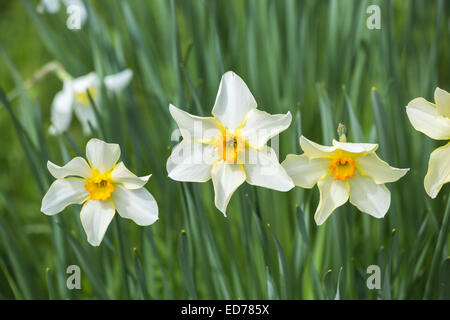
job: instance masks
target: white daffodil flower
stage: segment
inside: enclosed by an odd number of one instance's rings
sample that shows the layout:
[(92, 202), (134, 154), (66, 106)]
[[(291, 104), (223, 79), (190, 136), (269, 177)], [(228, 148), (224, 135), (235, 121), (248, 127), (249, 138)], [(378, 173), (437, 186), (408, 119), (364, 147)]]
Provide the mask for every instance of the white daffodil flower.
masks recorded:
[(227, 72), (222, 77), (212, 113), (213, 117), (202, 117), (194, 116), (170, 104), (170, 112), (180, 129), (183, 140), (174, 149), (167, 162), (167, 169), (169, 177), (177, 181), (196, 182), (205, 182), (212, 178), (213, 185), (215, 192), (215, 205), (226, 217), (226, 208), (234, 191), (245, 181), (252, 185), (260, 186), (281, 191), (287, 191), (294, 187), (292, 180), (281, 166), (274, 150), (266, 145), (268, 141), (289, 126), (292, 118), (290, 113), (273, 115), (257, 110), (257, 104), (248, 87), (240, 77), (232, 72)]
[(313, 142), (302, 136), (300, 136), (300, 144), (304, 153), (300, 155), (289, 154), (282, 164), (297, 186), (305, 188), (311, 188), (317, 184), (320, 192), (320, 200), (314, 217), (317, 225), (323, 224), (333, 211), (348, 200), (360, 210), (377, 218), (385, 217), (390, 205), (390, 192), (384, 184), (390, 182), (397, 181), (407, 173), (409, 169), (400, 169), (391, 167), (376, 155), (377, 144), (340, 142), (333, 139), (333, 146), (324, 146)]
[[(94, 71), (88, 74), (75, 79), (65, 78), (62, 90), (56, 94), (51, 106), (51, 120), (52, 124), (49, 130), (51, 134), (60, 134), (68, 129), (72, 118), (73, 111), (82, 125), (83, 132), (86, 136), (91, 134), (91, 126), (96, 129), (98, 125), (94, 110), (91, 106), (87, 90), (99, 109), (100, 107), (100, 80), (98, 76)], [(130, 69), (126, 69), (118, 73), (104, 77), (104, 82), (106, 89), (110, 92), (118, 92), (124, 89), (131, 81), (133, 73)]]
[(94, 246), (100, 245), (108, 226), (112, 220), (116, 210), (121, 217), (131, 219), (140, 226), (152, 225), (158, 218), (158, 207), (154, 198), (144, 187), (151, 175), (143, 177), (138, 177), (128, 170), (122, 162), (117, 163), (121, 154), (119, 145), (106, 143), (97, 139), (91, 139), (86, 146), (86, 154), (88, 162), (81, 157), (76, 157), (62, 167), (56, 165), (49, 161), (47, 165), (49, 172), (57, 179), (52, 184), (42, 201), (41, 211), (47, 215), (54, 215), (62, 211), (67, 206), (71, 204), (84, 204), (80, 213), (82, 225), (87, 235), (88, 242)]
[(45, 13), (54, 14), (60, 11), (61, 3), (67, 8), (74, 6), (78, 9), (80, 20), (80, 25), (83, 26), (87, 19), (87, 10), (82, 0), (41, 0), (40, 4), (37, 6), (37, 10), (40, 14)]
[[(416, 98), (409, 102), (406, 108), (407, 115), (411, 123), (416, 130), (421, 132), (433, 139), (438, 140), (450, 140), (450, 94), (446, 91), (436, 87), (434, 94), (435, 105), (421, 97)], [(450, 182), (450, 141), (448, 143), (432, 152), (430, 156), (427, 173), (424, 180), (424, 186), (427, 193), (431, 198), (435, 198), (444, 184)]]

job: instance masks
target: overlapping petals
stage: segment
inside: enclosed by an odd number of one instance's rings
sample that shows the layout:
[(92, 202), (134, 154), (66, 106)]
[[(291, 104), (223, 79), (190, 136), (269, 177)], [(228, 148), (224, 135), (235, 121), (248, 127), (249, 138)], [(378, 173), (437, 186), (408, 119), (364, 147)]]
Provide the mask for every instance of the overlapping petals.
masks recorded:
[(272, 115), (256, 109), (257, 105), (255, 99), (242, 79), (233, 72), (228, 72), (223, 75), (212, 112), (215, 117), (202, 117), (194, 116), (171, 105), (169, 109), (181, 132), (183, 139), (173, 150), (166, 164), (169, 177), (177, 181), (204, 182), (212, 178), (215, 195), (215, 206), (226, 216), (226, 209), (233, 193), (240, 185), (246, 181), (251, 184), (285, 192), (295, 186), (280, 163), (274, 150), (266, 146), (267, 141), (289, 127), (292, 118), (290, 113), (276, 115)]
[[(74, 79), (69, 76), (64, 81), (63, 89), (55, 95), (51, 109), (51, 126), (49, 130), (51, 134), (60, 134), (68, 130), (72, 119), (72, 114), (74, 113), (82, 125), (83, 133), (87, 135), (91, 134), (91, 128), (97, 128), (98, 124), (95, 112), (91, 106), (91, 102), (86, 92), (88, 92), (98, 108), (100, 108), (100, 91), (101, 81), (99, 77), (95, 72), (92, 72)], [(104, 79), (104, 83), (108, 92), (118, 92), (124, 89), (131, 81), (133, 74), (131, 69), (126, 69), (118, 73), (106, 76)]]
[(154, 197), (143, 187), (151, 176), (138, 177), (126, 168), (123, 162), (117, 163), (120, 157), (120, 147), (116, 144), (109, 144), (97, 139), (91, 139), (86, 146), (87, 161), (80, 157), (76, 157), (61, 167), (49, 162), (47, 166), (51, 174), (57, 179), (52, 184), (42, 201), (41, 211), (49, 216), (59, 213), (71, 204), (84, 204), (81, 210), (80, 217), (89, 243), (94, 246), (99, 246), (112, 219), (116, 210), (122, 217), (131, 219), (138, 225), (145, 226), (154, 223), (158, 218), (158, 207)]
[[(409, 102), (406, 111), (409, 119), (414, 128), (419, 131), (436, 140), (450, 140), (450, 94), (444, 90), (436, 88), (434, 94), (435, 104), (429, 102), (423, 98), (416, 98)], [(427, 193), (431, 198), (435, 198), (444, 184), (450, 181), (450, 151), (449, 142), (447, 144), (437, 149), (431, 153), (428, 165), (428, 170), (424, 180), (424, 186)]]
[(318, 225), (322, 225), (334, 210), (348, 201), (354, 205), (361, 211), (369, 214), (377, 218), (382, 218), (388, 211), (390, 204), (390, 193), (384, 184), (396, 181), (405, 175), (409, 169), (402, 169), (391, 167), (374, 153), (378, 149), (378, 144), (340, 142), (333, 139), (333, 146), (323, 146), (309, 140), (302, 136), (299, 141), (304, 153), (300, 155), (288, 155), (282, 165), (291, 177), (296, 185), (305, 188), (311, 188), (317, 184), (320, 192), (320, 201), (315, 213), (315, 220)]

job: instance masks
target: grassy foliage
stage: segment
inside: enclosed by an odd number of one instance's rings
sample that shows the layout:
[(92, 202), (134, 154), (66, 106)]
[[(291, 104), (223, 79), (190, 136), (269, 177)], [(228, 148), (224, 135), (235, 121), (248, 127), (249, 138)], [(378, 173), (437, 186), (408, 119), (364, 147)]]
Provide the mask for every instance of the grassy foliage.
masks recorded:
[[(0, 299), (110, 299), (168, 299), (189, 298), (212, 299), (397, 299), (450, 298), (449, 259), (450, 252), (449, 221), (450, 212), (449, 186), (444, 186), (438, 198), (431, 200), (424, 191), (423, 182), (430, 152), (440, 144), (413, 130), (403, 108), (413, 98), (422, 96), (431, 101), (435, 86), (450, 90), (449, 2), (443, 1), (360, 1), (180, 0), (86, 1), (89, 22), (79, 31), (67, 30), (65, 9), (54, 15), (36, 13), (36, 1), (24, 0), (2, 8), (18, 20), (9, 19), (8, 30), (1, 38), (0, 151)], [(318, 202), (318, 190), (294, 189), (286, 193), (244, 185), (232, 196), (227, 219), (215, 208), (212, 183), (181, 183), (168, 179), (165, 164), (175, 142), (169, 139), (176, 125), (168, 113), (169, 102), (193, 114), (206, 116), (210, 114), (221, 76), (226, 70), (233, 70), (243, 78), (256, 98), (260, 109), (272, 113), (293, 112), (293, 123), (280, 137), (280, 161), (289, 153), (300, 153), (298, 139), (301, 134), (319, 143), (330, 144), (339, 122), (346, 123), (350, 142), (379, 142), (379, 155), (395, 167), (412, 168), (405, 178), (388, 186), (392, 194), (391, 208), (385, 218), (378, 220), (360, 212), (348, 203), (336, 211), (323, 226), (316, 226), (312, 217)], [(53, 73), (29, 89), (23, 84), (41, 65), (54, 60), (59, 61), (72, 76), (79, 76), (95, 70), (101, 77), (129, 67), (135, 71), (132, 86), (118, 96), (103, 95), (100, 117), (101, 129), (95, 136), (120, 144), (125, 165), (139, 175), (154, 174), (147, 187), (157, 199), (160, 209), (160, 220), (150, 227), (142, 228), (128, 220), (114, 219), (101, 246), (95, 249), (87, 243), (79, 218), (80, 207), (72, 206), (57, 216), (49, 217), (40, 212), (40, 201), (52, 180), (46, 168), (47, 159), (61, 165), (83, 151), (89, 137), (82, 137), (80, 125), (74, 120), (68, 133), (62, 136), (48, 135), (50, 102), (62, 85)], [(66, 290), (67, 265), (78, 264), (82, 271), (82, 290)], [(367, 6), (374, 3), (381, 7), (381, 30), (366, 29)], [(381, 290), (369, 290), (366, 286), (368, 265), (380, 265), (382, 272)], [(15, 28), (21, 31), (22, 39), (15, 39)]]

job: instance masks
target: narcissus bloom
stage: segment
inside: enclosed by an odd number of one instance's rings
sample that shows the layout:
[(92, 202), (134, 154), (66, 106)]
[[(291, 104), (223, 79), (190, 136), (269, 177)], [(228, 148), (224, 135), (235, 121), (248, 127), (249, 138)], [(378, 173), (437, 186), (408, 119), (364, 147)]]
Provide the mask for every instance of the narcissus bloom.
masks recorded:
[[(73, 111), (81, 123), (84, 134), (88, 135), (92, 133), (89, 122), (94, 129), (98, 126), (94, 111), (91, 106), (87, 91), (89, 93), (99, 109), (100, 107), (99, 101), (100, 95), (100, 87), (101, 83), (99, 77), (94, 71), (88, 74), (75, 79), (65, 74), (63, 89), (55, 95), (51, 109), (51, 120), (52, 124), (50, 130), (50, 134), (59, 134), (67, 130), (71, 122)], [(118, 92), (127, 86), (131, 81), (133, 73), (131, 69), (126, 69), (118, 73), (104, 77), (104, 83), (107, 90), (114, 92)]]
[(57, 13), (60, 9), (62, 3), (65, 7), (66, 10), (71, 7), (76, 7), (78, 10), (80, 21), (80, 25), (83, 26), (87, 19), (87, 10), (82, 0), (41, 0), (40, 4), (38, 5), (37, 10), (41, 14), (46, 12), (47, 13), (53, 14)]
[(260, 186), (281, 191), (287, 191), (294, 187), (292, 180), (281, 166), (274, 150), (266, 145), (267, 141), (290, 126), (291, 118), (291, 113), (271, 115), (265, 112), (257, 110), (257, 104), (252, 94), (242, 79), (233, 72), (227, 72), (222, 77), (212, 113), (213, 117), (202, 117), (194, 116), (170, 104), (170, 112), (180, 129), (183, 140), (174, 149), (167, 162), (167, 169), (169, 177), (177, 181), (198, 182), (205, 182), (212, 178), (215, 194), (215, 205), (225, 216), (227, 206), (234, 191), (245, 181), (252, 185)]
[(305, 188), (311, 188), (317, 184), (320, 192), (320, 201), (314, 217), (317, 225), (323, 224), (333, 211), (348, 200), (360, 210), (377, 218), (385, 217), (390, 205), (390, 192), (384, 184), (396, 181), (405, 175), (409, 169), (400, 169), (391, 167), (376, 155), (377, 144), (340, 142), (333, 139), (333, 146), (324, 146), (313, 142), (302, 136), (300, 136), (300, 144), (304, 153), (300, 155), (289, 154), (282, 164), (297, 186)]
[(119, 145), (106, 143), (97, 139), (91, 139), (86, 146), (86, 154), (88, 162), (81, 157), (76, 157), (61, 168), (49, 161), (47, 165), (49, 171), (57, 180), (53, 182), (42, 201), (41, 211), (49, 216), (59, 213), (67, 206), (71, 204), (84, 204), (81, 210), (80, 216), (83, 227), (87, 235), (88, 242), (93, 246), (97, 246), (101, 243), (108, 226), (112, 220), (116, 210), (122, 217), (131, 219), (140, 226), (146, 226), (154, 223), (158, 218), (158, 207), (154, 198), (144, 187), (151, 176), (138, 177), (128, 170), (122, 162), (117, 163), (121, 154)]
[[(435, 105), (421, 97), (416, 98), (409, 102), (406, 109), (409, 120), (415, 129), (425, 134), (431, 138), (437, 140), (450, 140), (450, 94), (444, 90), (436, 88), (434, 94)], [(435, 198), (444, 184), (450, 182), (450, 141), (448, 143), (432, 152), (430, 156), (427, 173), (424, 180), (424, 186), (427, 193), (431, 198)]]

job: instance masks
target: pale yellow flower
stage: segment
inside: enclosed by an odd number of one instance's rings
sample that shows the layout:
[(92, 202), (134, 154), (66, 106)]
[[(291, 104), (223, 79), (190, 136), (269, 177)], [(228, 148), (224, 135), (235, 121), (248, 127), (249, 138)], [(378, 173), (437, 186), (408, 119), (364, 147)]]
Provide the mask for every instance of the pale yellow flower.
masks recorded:
[(338, 207), (349, 201), (361, 211), (378, 218), (384, 217), (390, 206), (390, 192), (384, 184), (396, 181), (405, 175), (409, 169), (400, 169), (391, 167), (374, 153), (378, 149), (378, 144), (341, 142), (333, 140), (333, 146), (324, 146), (313, 142), (302, 136), (300, 136), (300, 144), (304, 153), (300, 155), (289, 154), (282, 164), (297, 186), (305, 188), (311, 188), (317, 184), (320, 192), (320, 201), (314, 216), (317, 225), (323, 224), (333, 211)]
[[(429, 102), (422, 97), (416, 98), (409, 102), (406, 109), (409, 120), (415, 129), (425, 134), (431, 138), (437, 140), (450, 140), (450, 94), (444, 90), (436, 88), (434, 94), (435, 104)], [(431, 198), (435, 198), (444, 184), (450, 182), (450, 141), (443, 146), (438, 148), (431, 153), (428, 166), (428, 170), (424, 180), (424, 186), (427, 193)]]

